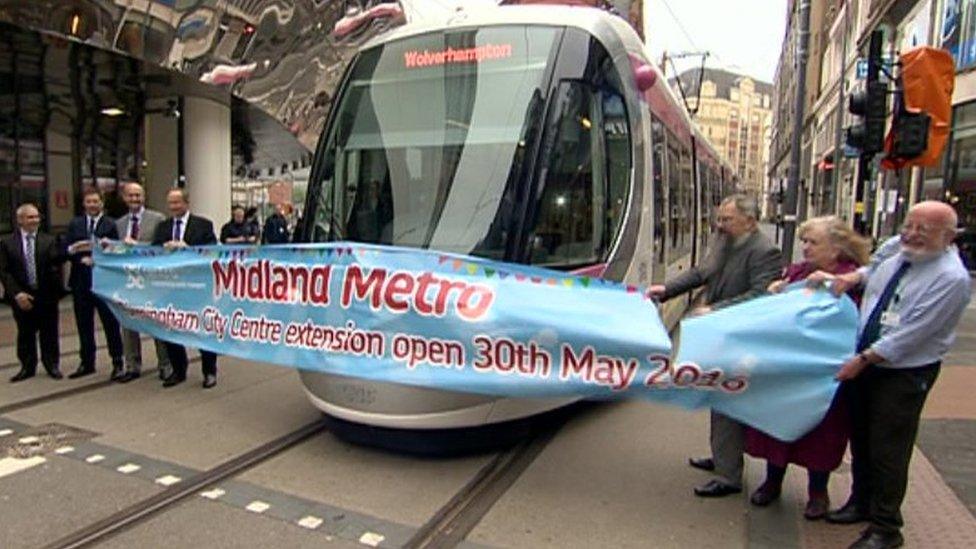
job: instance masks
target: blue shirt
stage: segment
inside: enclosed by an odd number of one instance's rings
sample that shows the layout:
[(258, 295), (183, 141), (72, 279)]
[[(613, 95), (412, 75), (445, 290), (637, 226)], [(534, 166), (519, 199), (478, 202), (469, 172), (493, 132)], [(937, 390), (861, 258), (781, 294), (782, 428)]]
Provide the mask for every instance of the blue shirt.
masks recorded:
[[(918, 367), (940, 361), (948, 351), (955, 339), (955, 329), (971, 297), (971, 286), (969, 273), (960, 259), (955, 245), (932, 259), (913, 262), (900, 281), (882, 322), (880, 338), (870, 348), (886, 360), (880, 367), (903, 368)], [(882, 243), (867, 269), (867, 284), (861, 307), (859, 333), (863, 329), (886, 284), (902, 262), (908, 260), (897, 243), (899, 236)]]

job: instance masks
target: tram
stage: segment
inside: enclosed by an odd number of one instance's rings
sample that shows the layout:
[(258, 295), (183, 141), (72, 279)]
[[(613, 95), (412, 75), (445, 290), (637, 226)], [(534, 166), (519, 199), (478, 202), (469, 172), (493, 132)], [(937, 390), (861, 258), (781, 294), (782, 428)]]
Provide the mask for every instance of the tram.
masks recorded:
[[(313, 159), (303, 225), (296, 239), (303, 242), (350, 241), (434, 249), (608, 278), (643, 285), (659, 282), (691, 266), (706, 246), (713, 208), (734, 183), (731, 170), (697, 130), (657, 69), (647, 59), (642, 42), (625, 20), (601, 10), (580, 7), (528, 5), (463, 9), (439, 21), (425, 20), (399, 27), (365, 44), (347, 69)], [(396, 431), (439, 431), (501, 426), (566, 406), (566, 399), (518, 399), (493, 397), (355, 379), (302, 370), (301, 378), (311, 403), (347, 427), (363, 426), (384, 437)], [(689, 303), (674, 299), (662, 311), (666, 323), (673, 326)]]

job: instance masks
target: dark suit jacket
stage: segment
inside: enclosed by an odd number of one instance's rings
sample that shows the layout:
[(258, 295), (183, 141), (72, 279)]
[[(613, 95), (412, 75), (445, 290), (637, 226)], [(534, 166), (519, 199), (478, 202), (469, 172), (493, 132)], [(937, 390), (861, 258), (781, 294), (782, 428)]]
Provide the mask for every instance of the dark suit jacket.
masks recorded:
[(262, 242), (266, 244), (283, 244), (289, 242), (289, 235), (287, 221), (282, 215), (275, 213), (266, 219), (263, 231)]
[[(69, 245), (88, 239), (87, 228), (88, 219), (86, 214), (72, 219), (69, 223), (65, 237), (65, 247), (64, 252), (71, 263), (71, 271), (69, 279), (69, 286), (73, 291), (82, 290), (90, 290), (92, 286), (92, 268), (81, 263), (81, 259), (91, 255), (90, 251), (78, 252), (73, 254), (66, 251)], [(114, 219), (106, 215), (102, 215), (95, 226), (94, 235), (96, 239), (108, 238), (116, 241), (119, 237)]]
[[(188, 219), (183, 235), (183, 241), (187, 244), (193, 246), (216, 244), (217, 242), (212, 222), (209, 219), (191, 214)], [(169, 217), (157, 226), (152, 243), (154, 245), (161, 245), (172, 239), (173, 227), (173, 218)]]
[(782, 270), (782, 259), (780, 250), (757, 229), (739, 247), (734, 247), (729, 239), (722, 234), (710, 247), (709, 254), (702, 263), (665, 284), (666, 290), (663, 298), (667, 300), (705, 284), (705, 304), (713, 308), (717, 308), (734, 304), (764, 294), (769, 284), (780, 277)]
[(19, 230), (0, 239), (0, 278), (5, 290), (5, 300), (12, 303), (16, 294), (23, 292), (31, 293), (38, 301), (57, 302), (64, 294), (61, 268), (64, 261), (62, 250), (56, 239), (50, 235), (38, 232), (35, 244), (35, 259), (38, 287), (35, 291), (29, 287), (23, 251), (21, 232)]

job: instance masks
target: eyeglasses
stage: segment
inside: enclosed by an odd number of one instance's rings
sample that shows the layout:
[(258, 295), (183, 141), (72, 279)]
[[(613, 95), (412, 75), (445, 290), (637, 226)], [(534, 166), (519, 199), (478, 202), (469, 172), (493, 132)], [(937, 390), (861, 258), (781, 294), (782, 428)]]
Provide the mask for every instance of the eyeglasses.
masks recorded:
[(915, 233), (923, 237), (927, 237), (936, 233), (943, 229), (940, 227), (934, 227), (929, 225), (909, 223), (904, 223), (899, 231), (903, 234)]

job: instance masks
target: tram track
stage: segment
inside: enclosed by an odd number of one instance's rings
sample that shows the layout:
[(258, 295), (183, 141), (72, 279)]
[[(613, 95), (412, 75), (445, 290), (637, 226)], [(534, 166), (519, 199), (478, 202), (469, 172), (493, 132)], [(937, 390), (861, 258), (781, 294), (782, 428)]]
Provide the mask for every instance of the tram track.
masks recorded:
[(456, 547), (463, 541), (498, 501), (515, 483), (524, 471), (529, 467), (556, 435), (565, 422), (566, 418), (557, 421), (553, 421), (533, 435), (509, 449), (499, 453), (476, 473), (474, 477), (426, 522), (403, 547), (407, 549), (443, 549)]
[(316, 435), (327, 429), (327, 423), (323, 418), (303, 426), (289, 433), (223, 462), (212, 468), (197, 474), (180, 483), (142, 500), (107, 517), (75, 531), (45, 546), (48, 549), (71, 549), (89, 546), (121, 532), (167, 509), (210, 486), (254, 467)]

